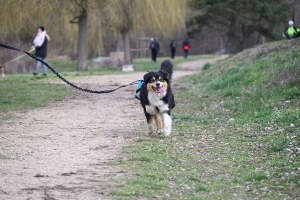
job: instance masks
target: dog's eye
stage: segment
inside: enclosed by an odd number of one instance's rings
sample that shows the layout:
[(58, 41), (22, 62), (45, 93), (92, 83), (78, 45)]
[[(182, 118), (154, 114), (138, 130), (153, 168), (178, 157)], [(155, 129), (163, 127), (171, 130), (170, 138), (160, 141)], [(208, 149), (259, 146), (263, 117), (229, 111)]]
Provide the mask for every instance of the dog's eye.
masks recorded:
[(156, 81), (152, 79), (148, 82), (151, 83), (155, 82)]
[(165, 82), (165, 80), (163, 79), (159, 79), (160, 82)]

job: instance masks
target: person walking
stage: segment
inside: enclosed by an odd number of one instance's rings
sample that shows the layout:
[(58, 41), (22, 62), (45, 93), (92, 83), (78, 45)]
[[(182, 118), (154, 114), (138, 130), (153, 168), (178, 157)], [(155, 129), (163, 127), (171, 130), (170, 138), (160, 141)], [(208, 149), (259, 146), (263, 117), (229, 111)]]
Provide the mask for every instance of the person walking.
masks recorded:
[(289, 24), (286, 29), (285, 28), (284, 34), (288, 40), (289, 39), (296, 38), (300, 36), (300, 32), (299, 27), (298, 29), (295, 25), (294, 27), (294, 22), (290, 20), (288, 23)]
[(155, 38), (151, 38), (151, 42), (149, 48), (151, 51), (151, 55), (153, 63), (154, 62), (156, 62), (157, 53), (158, 53), (160, 48), (159, 44), (156, 40)]
[(170, 45), (169, 45), (171, 53), (171, 58), (174, 59), (175, 58), (176, 48), (176, 44), (174, 40), (172, 40)]
[[(48, 36), (45, 29), (43, 26), (39, 26), (41, 27), (38, 27), (38, 32), (33, 42), (33, 44), (32, 49), (35, 50), (35, 57), (43, 61), (47, 55), (47, 42), (51, 40), (50, 39), (49, 34)], [(36, 65), (36, 69), (33, 75), (38, 75), (40, 68), (42, 64), (40, 61), (37, 61)], [(43, 63), (43, 75), (46, 76), (47, 76), (47, 68)]]
[(188, 40), (188, 38), (187, 38), (183, 41), (182, 45), (182, 48), (184, 52), (184, 58), (187, 58), (188, 57), (188, 53), (190, 48), (190, 44)]

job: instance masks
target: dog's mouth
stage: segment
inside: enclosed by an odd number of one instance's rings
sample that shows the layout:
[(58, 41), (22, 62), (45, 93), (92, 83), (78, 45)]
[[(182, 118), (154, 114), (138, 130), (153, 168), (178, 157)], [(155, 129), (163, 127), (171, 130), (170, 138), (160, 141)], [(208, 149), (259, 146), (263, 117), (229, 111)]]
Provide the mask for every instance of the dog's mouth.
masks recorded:
[(153, 87), (152, 85), (152, 87), (156, 93), (160, 93), (163, 94), (164, 93), (164, 89), (161, 87)]

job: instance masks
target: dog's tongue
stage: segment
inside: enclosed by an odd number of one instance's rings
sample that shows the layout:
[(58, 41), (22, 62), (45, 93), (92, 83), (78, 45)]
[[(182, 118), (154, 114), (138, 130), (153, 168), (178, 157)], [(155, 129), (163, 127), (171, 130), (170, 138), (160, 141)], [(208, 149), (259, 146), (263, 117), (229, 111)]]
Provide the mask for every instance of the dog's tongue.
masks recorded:
[(164, 89), (162, 88), (163, 87), (159, 88), (159, 91), (161, 94), (164, 93)]

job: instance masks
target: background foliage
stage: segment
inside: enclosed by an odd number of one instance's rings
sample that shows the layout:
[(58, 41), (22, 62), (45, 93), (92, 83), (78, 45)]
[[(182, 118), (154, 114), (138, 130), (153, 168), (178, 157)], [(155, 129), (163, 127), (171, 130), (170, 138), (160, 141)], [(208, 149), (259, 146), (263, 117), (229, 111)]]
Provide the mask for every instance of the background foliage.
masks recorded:
[[(194, 55), (205, 54), (226, 53), (233, 54), (262, 43), (282, 39), (282, 33), (287, 24), (288, 20), (294, 20), (297, 27), (300, 14), (300, 2), (295, 0), (269, 0), (265, 1), (231, 0), (222, 1), (218, 0), (152, 0), (138, 1), (104, 0), (100, 1), (94, 0), (68, 0), (64, 1), (54, 0), (0, 0), (1, 5), (0, 10), (1, 25), (0, 42), (27, 50), (29, 49), (36, 34), (37, 26), (44, 25), (51, 38), (47, 59), (67, 59), (77, 60), (77, 70), (88, 70), (87, 60), (100, 56), (108, 56), (111, 51), (124, 51), (126, 60), (130, 62), (131, 57), (142, 56), (134, 52), (130, 52), (130, 49), (148, 48), (147, 39), (145, 46), (140, 46), (138, 38), (144, 38), (157, 37), (160, 43), (161, 49), (158, 56), (162, 57), (170, 55), (169, 44), (173, 38), (177, 43), (177, 56), (182, 54), (181, 43), (185, 37), (189, 34), (191, 46), (190, 54)], [(35, 64), (25, 57), (21, 63), (17, 62), (13, 65), (8, 66), (10, 72), (19, 72), (31, 70)], [(19, 54), (1, 49), (0, 63), (4, 63)], [(143, 55), (150, 56), (149, 52)], [(26, 62), (26, 66), (20, 64)]]

